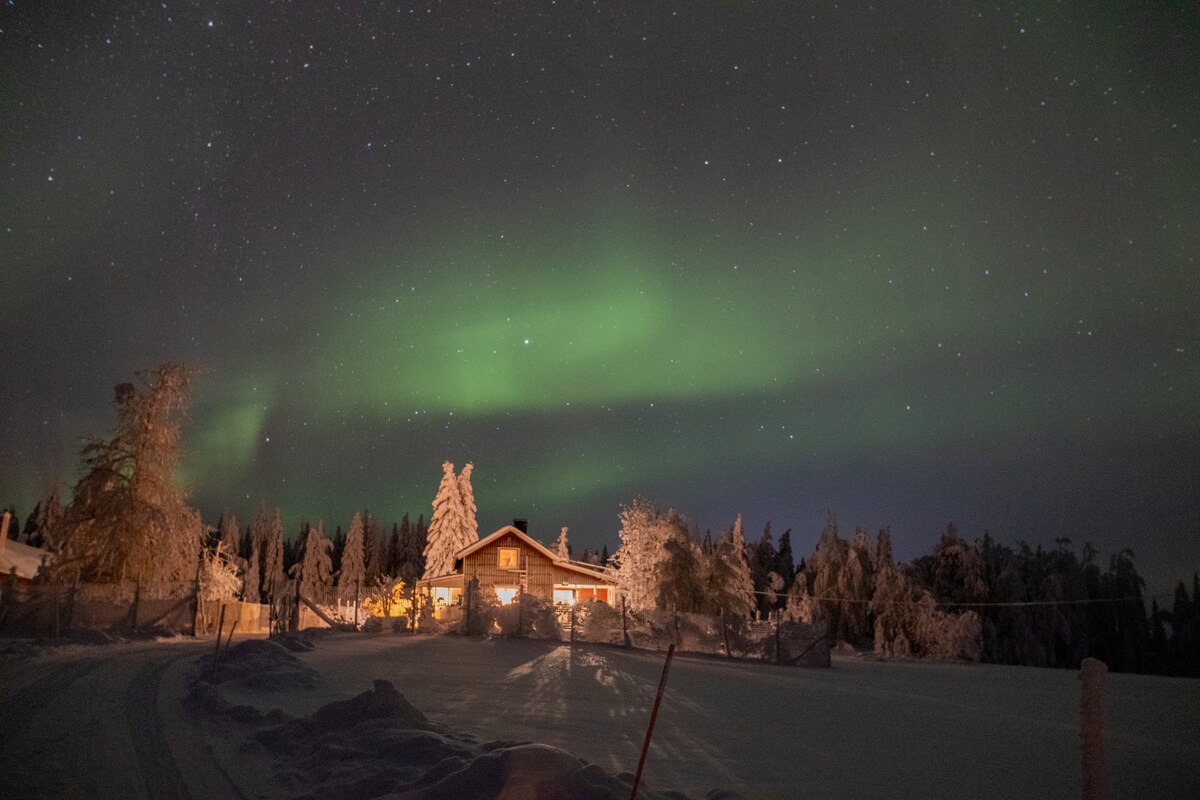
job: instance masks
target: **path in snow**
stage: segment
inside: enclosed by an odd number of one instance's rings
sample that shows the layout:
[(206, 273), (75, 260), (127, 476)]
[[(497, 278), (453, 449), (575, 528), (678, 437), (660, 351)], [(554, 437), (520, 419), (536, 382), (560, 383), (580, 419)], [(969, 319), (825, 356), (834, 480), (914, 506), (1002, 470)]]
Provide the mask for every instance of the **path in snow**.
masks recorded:
[(0, 756), (4, 797), (61, 797), (186, 798), (210, 796), (213, 790), (222, 796), (239, 796), (200, 740), (189, 738), (192, 727), (181, 723), (182, 672), (171, 667), (193, 661), (205, 648), (189, 643), (148, 643), (97, 648), (73, 646), (31, 662), (6, 662), (0, 672)]

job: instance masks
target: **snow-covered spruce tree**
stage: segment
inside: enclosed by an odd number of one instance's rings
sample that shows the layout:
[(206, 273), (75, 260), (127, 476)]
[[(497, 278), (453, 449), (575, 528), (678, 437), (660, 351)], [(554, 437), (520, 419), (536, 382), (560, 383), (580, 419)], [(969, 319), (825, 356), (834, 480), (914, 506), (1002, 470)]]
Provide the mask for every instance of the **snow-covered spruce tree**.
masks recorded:
[(711, 613), (727, 618), (732, 617), (749, 617), (756, 605), (750, 569), (747, 558), (740, 513), (727, 535), (723, 536), (713, 546), (712, 554), (706, 558), (704, 585), (706, 602)]
[(276, 508), (272, 517), (266, 527), (262, 560), (262, 590), (270, 603), (276, 603), (280, 600), (286, 581), (284, 570), (284, 532), (282, 518), (280, 509)]
[(64, 514), (64, 508), (61, 502), (57, 484), (49, 496), (37, 504), (34, 511), (27, 520), (23, 532), (24, 540), (33, 547), (46, 547), (53, 550), (60, 549), (56, 543), (47, 538), (55, 531)]
[(658, 598), (662, 563), (666, 557), (665, 543), (675, 533), (671, 520), (680, 516), (672, 510), (660, 515), (649, 501), (638, 498), (620, 512), (621, 529), (619, 533), (621, 545), (612, 560), (616, 566), (618, 586), (628, 607), (633, 610), (645, 610), (654, 608)]
[(387, 550), (378, 521), (368, 511), (364, 511), (362, 515), (363, 524), (364, 558), (365, 581), (375, 585), (381, 578), (389, 577), (387, 570)]
[(790, 621), (798, 621), (808, 624), (812, 624), (823, 618), (821, 609), (819, 604), (808, 590), (808, 576), (804, 571), (800, 571), (796, 575), (792, 585), (787, 594), (787, 600), (783, 612), (783, 619)]
[(442, 479), (433, 502), (433, 514), (430, 521), (427, 542), (424, 550), (425, 564), (424, 579), (453, 573), (455, 553), (478, 539), (471, 534), (472, 525), (468, 521), (458, 480), (454, 473), (454, 464), (444, 461)]
[(260, 584), (261, 566), (259, 558), (259, 549), (255, 547), (252, 540), (246, 569), (243, 581), (242, 600), (249, 603), (259, 603), (261, 599), (260, 590)]
[(568, 527), (562, 527), (558, 538), (555, 544), (554, 551), (559, 558), (566, 560), (570, 560), (570, 550), (567, 538), (568, 531)]
[(82, 449), (84, 475), (74, 487), (71, 502), (49, 539), (62, 549), (52, 568), (52, 579), (63, 581), (119, 582), (140, 579), (147, 581), (187, 581), (195, 576), (203, 535), (199, 513), (187, 506), (184, 492), (175, 485), (173, 474), (180, 457), (179, 435), (188, 400), (189, 369), (169, 362), (153, 370), (138, 372), (140, 386), (128, 382), (116, 386), (114, 403), (119, 417), (116, 430), (109, 440), (92, 440)]
[(463, 468), (457, 480), (466, 526), (464, 538), (468, 544), (478, 540), (477, 508), (473, 493), (471, 478), (473, 467), (473, 463), (467, 463)]
[(687, 533), (686, 529), (679, 529), (664, 542), (665, 557), (659, 566), (659, 575), (657, 605), (676, 614), (697, 612), (703, 604), (703, 590), (701, 557), (699, 545)]
[(353, 598), (356, 591), (364, 592), (365, 580), (364, 539), (364, 528), (361, 516), (357, 511), (353, 517), (346, 535), (345, 545), (342, 553), (341, 566), (337, 578), (338, 594), (343, 600)]
[(221, 552), (229, 558), (234, 559), (239, 558), (240, 530), (238, 521), (235, 515), (226, 512), (221, 515), (218, 526), (218, 542)]
[(405, 583), (407, 588), (411, 591), (416, 581), (423, 573), (422, 552), (424, 548), (424, 543), (420, 538), (419, 526), (413, 525), (406, 512), (400, 523), (399, 564), (397, 575)]
[(332, 563), (331, 559), (332, 543), (324, 534), (323, 522), (319, 520), (316, 526), (309, 527), (303, 544), (301, 557), (297, 564), (292, 567), (293, 577), (299, 580), (301, 594), (315, 602), (325, 602), (332, 587)]

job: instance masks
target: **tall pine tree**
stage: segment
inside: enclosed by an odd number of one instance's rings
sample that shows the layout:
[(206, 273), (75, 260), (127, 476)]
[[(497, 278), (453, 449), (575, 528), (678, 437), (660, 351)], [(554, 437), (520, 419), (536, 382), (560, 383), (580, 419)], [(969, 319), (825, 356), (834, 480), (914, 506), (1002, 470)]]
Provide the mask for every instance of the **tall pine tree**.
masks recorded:
[[(464, 502), (460, 479), (455, 476), (453, 463), (443, 462), (443, 478), (433, 502), (433, 515), (430, 522), (427, 542), (424, 550), (425, 566), (423, 577), (430, 578), (452, 573), (454, 569), (454, 556), (459, 550), (477, 540), (477, 527), (472, 519), (468, 520), (468, 512)], [(470, 472), (464, 468), (468, 485)]]
[(364, 528), (361, 516), (357, 511), (351, 521), (346, 535), (337, 582), (339, 596), (344, 599), (352, 598), (365, 582)]

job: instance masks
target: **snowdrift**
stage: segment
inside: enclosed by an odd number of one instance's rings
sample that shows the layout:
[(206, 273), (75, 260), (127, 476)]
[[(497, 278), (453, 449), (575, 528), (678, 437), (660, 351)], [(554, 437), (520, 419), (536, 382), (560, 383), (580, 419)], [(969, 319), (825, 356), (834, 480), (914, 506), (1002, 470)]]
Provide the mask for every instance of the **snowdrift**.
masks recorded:
[[(630, 795), (632, 774), (611, 775), (562, 749), (533, 742), (483, 741), (430, 720), (387, 680), (375, 680), (373, 688), (352, 698), (325, 704), (308, 716), (293, 717), (279, 710), (266, 713), (253, 707), (231, 703), (223, 696), (222, 687), (265, 690), (312, 687), (320, 677), (284, 646), (269, 640), (248, 640), (231, 649), (219, 665), (222, 684), (214, 685), (205, 680), (211, 673), (211, 656), (200, 660), (199, 677), (192, 692), (193, 706), (209, 717), (225, 722), (232, 732), (245, 737), (247, 749), (264, 749), (274, 763), (277, 782), (294, 798), (328, 798), (410, 800), (624, 800)], [(638, 796), (650, 800), (687, 800), (683, 793), (651, 791), (642, 786)], [(717, 791), (707, 794), (709, 800), (735, 800), (740, 795)]]

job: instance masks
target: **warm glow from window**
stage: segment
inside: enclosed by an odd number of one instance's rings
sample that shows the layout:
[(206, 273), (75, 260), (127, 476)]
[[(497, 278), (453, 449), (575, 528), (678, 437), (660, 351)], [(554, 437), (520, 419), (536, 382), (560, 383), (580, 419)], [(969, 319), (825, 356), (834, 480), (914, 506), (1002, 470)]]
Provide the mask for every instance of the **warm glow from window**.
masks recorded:
[(502, 605), (506, 605), (510, 604), (514, 601), (517, 591), (516, 587), (496, 587), (495, 591)]
[(498, 547), (497, 564), (498, 568), (515, 570), (519, 568), (518, 564), (519, 558), (519, 550), (515, 547)]
[(573, 605), (575, 601), (575, 592), (571, 589), (563, 589), (555, 588), (553, 591), (553, 600), (554, 604), (565, 603), (569, 605)]

